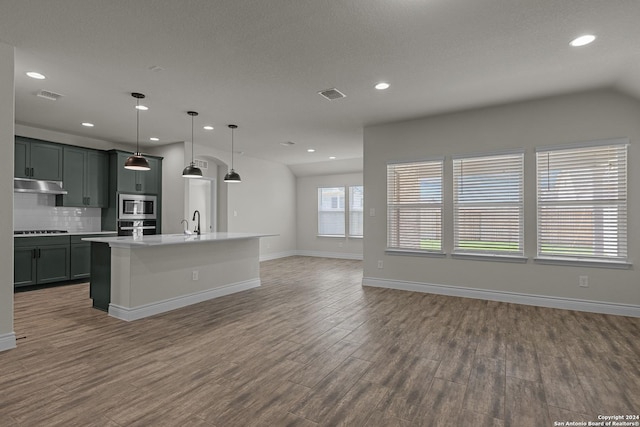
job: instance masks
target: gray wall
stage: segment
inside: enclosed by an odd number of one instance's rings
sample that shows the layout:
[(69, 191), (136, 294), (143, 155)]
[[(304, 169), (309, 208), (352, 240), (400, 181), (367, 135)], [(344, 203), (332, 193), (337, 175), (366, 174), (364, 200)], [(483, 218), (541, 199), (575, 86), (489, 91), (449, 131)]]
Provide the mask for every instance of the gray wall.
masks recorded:
[[(224, 211), (218, 213), (218, 231), (241, 232), (257, 232), (277, 235), (261, 239), (260, 256), (262, 260), (275, 258), (295, 254), (296, 246), (296, 228), (295, 177), (288, 167), (282, 164), (248, 156), (235, 156), (234, 161), (235, 170), (241, 175), (242, 182), (238, 184), (227, 184), (221, 181), (227, 170), (224, 165), (230, 163), (230, 152), (196, 144), (195, 150), (196, 158), (219, 161), (217, 168), (219, 205)], [(190, 157), (190, 144), (178, 143), (153, 149), (152, 154), (163, 156), (163, 233), (178, 233), (182, 231), (181, 218), (191, 218), (184, 208), (189, 205), (185, 180), (181, 175), (182, 170), (187, 164)]]
[(15, 347), (15, 337), (13, 333), (13, 187), (14, 155), (14, 48), (4, 44), (0, 43), (0, 201), (0, 242), (0, 272), (2, 272), (0, 280), (0, 351)]
[[(640, 103), (635, 99), (607, 89), (587, 92), (388, 124), (366, 127), (364, 133), (365, 212), (375, 207), (376, 217), (365, 217), (364, 282), (389, 284), (405, 282), (417, 288), (422, 284), (457, 286), (465, 288), (579, 300), (587, 300), (632, 305), (636, 311), (640, 305), (640, 276), (637, 263), (640, 252), (640, 173), (636, 165), (640, 164)], [(451, 155), (474, 153), (513, 148), (525, 148), (525, 254), (530, 258), (526, 264), (427, 257), (385, 255), (386, 239), (386, 163), (390, 161), (407, 160), (445, 155), (444, 251), (451, 253), (453, 230), (451, 192)], [(536, 251), (536, 220), (535, 147), (540, 146), (610, 138), (627, 136), (630, 141), (629, 155), (628, 250), (630, 261), (637, 264), (627, 270), (572, 266), (541, 265), (533, 262)], [(579, 275), (589, 275), (589, 288), (578, 288)], [(383, 261), (383, 269), (377, 268), (379, 259)]]
[(363, 249), (363, 238), (338, 237), (317, 237), (317, 223), (318, 217), (317, 212), (318, 200), (317, 191), (319, 187), (347, 186), (363, 185), (363, 173), (351, 173), (343, 174), (312, 176), (298, 177), (297, 182), (297, 253), (301, 255), (320, 256), (353, 259), (362, 259)]

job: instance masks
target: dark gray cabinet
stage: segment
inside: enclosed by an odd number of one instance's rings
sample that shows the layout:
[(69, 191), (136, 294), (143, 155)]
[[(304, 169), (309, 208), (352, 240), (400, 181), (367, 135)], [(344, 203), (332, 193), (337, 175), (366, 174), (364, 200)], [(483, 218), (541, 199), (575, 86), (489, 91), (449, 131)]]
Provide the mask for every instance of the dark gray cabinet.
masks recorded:
[(162, 157), (144, 155), (148, 161), (151, 169), (147, 171), (136, 171), (125, 169), (124, 166), (126, 159), (133, 153), (116, 150), (108, 151), (109, 157), (109, 178), (108, 203), (106, 208), (102, 210), (102, 230), (116, 230), (118, 217), (118, 194), (145, 194), (157, 196), (157, 218), (156, 233), (161, 234), (162, 179)]
[(14, 238), (14, 286), (17, 287), (88, 278), (91, 276), (91, 243), (82, 240), (83, 238), (94, 236), (104, 237), (117, 235), (113, 234), (94, 234), (23, 237)]
[(63, 167), (63, 185), (68, 194), (58, 196), (55, 203), (60, 206), (87, 207), (97, 207), (101, 208), (107, 206), (108, 162), (108, 158), (105, 152), (77, 147), (64, 146), (63, 153), (64, 162)]
[(115, 157), (111, 171), (116, 177), (116, 191), (129, 194), (159, 194), (161, 183), (161, 162), (158, 158), (145, 155), (149, 163), (150, 171), (136, 171), (125, 169), (124, 166), (126, 160), (132, 153), (116, 151), (111, 155)]
[(18, 287), (23, 286), (48, 283), (68, 280), (70, 277), (69, 271), (70, 265), (70, 253), (69, 236), (53, 236), (51, 237), (36, 237), (14, 238), (14, 286)]
[(24, 137), (15, 136), (14, 166), (14, 176), (20, 178), (28, 178), (46, 180), (59, 181), (63, 181), (63, 149), (61, 145)]

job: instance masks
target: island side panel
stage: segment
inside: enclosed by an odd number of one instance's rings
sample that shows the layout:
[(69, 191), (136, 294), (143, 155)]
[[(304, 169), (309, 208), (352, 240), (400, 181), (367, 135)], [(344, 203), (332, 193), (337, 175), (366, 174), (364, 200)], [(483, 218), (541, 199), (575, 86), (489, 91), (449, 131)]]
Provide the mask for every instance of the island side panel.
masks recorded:
[(93, 307), (107, 312), (111, 297), (111, 249), (107, 243), (91, 242), (91, 268), (90, 291), (90, 297), (93, 301)]
[[(240, 287), (244, 285), (259, 286), (259, 238), (248, 238), (246, 239), (204, 242), (193, 244), (152, 246), (148, 247), (131, 247), (130, 252), (130, 301), (125, 307), (133, 308), (199, 294), (205, 295), (210, 291), (226, 288)], [(193, 271), (198, 273), (198, 280), (193, 280)]]

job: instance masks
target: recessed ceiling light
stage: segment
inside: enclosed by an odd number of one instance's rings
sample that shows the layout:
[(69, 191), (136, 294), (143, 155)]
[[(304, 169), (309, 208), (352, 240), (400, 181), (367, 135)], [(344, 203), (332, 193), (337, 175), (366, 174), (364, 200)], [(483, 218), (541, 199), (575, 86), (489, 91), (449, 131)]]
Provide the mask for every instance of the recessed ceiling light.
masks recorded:
[(92, 123), (87, 122), (83, 122), (82, 125), (82, 126), (89, 127), (94, 127), (94, 124)]
[(41, 80), (47, 78), (42, 74), (37, 72), (29, 71), (31, 72), (27, 72), (26, 75), (34, 79), (39, 79)]
[(578, 47), (587, 45), (591, 43), (596, 39), (596, 35), (585, 35), (578, 37), (571, 41), (570, 45), (574, 47)]
[(336, 157), (334, 156), (330, 156), (329, 159), (332, 160), (336, 159)]
[(149, 139), (152, 141), (159, 141), (159, 138), (155, 137), (150, 137)]
[(208, 130), (213, 130), (214, 128), (213, 126), (207, 125), (203, 127), (203, 129)]
[(308, 151), (306, 152), (312, 153), (316, 151), (315, 149), (311, 148), (306, 150)]
[(380, 90), (384, 90), (389, 88), (391, 86), (387, 83), (385, 82), (381, 82), (375, 85), (375, 89)]
[(149, 109), (147, 106), (143, 105), (136, 105), (135, 108), (139, 110), (146, 111)]

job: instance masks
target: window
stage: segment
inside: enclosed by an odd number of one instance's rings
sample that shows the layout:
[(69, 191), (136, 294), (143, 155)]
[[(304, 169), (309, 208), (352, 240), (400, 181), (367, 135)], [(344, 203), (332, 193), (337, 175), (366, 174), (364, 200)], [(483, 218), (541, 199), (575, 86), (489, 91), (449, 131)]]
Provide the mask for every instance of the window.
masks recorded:
[(363, 222), (364, 200), (364, 195), (363, 186), (349, 186), (349, 236), (356, 237), (363, 237)]
[(318, 235), (332, 236), (330, 235), (345, 236), (345, 187), (330, 187), (328, 188), (318, 188)]
[(454, 253), (520, 256), (524, 255), (523, 242), (524, 238), (523, 217), (524, 210), (523, 189), (524, 152), (516, 152), (502, 154), (467, 157), (458, 157), (453, 159), (454, 235)]
[(537, 150), (537, 253), (539, 257), (572, 258), (606, 261), (626, 261), (627, 255), (627, 142), (616, 140), (577, 146), (549, 148), (541, 148)]
[(442, 197), (443, 159), (438, 160), (393, 164), (387, 165), (387, 246), (391, 249), (398, 249), (442, 252)]

